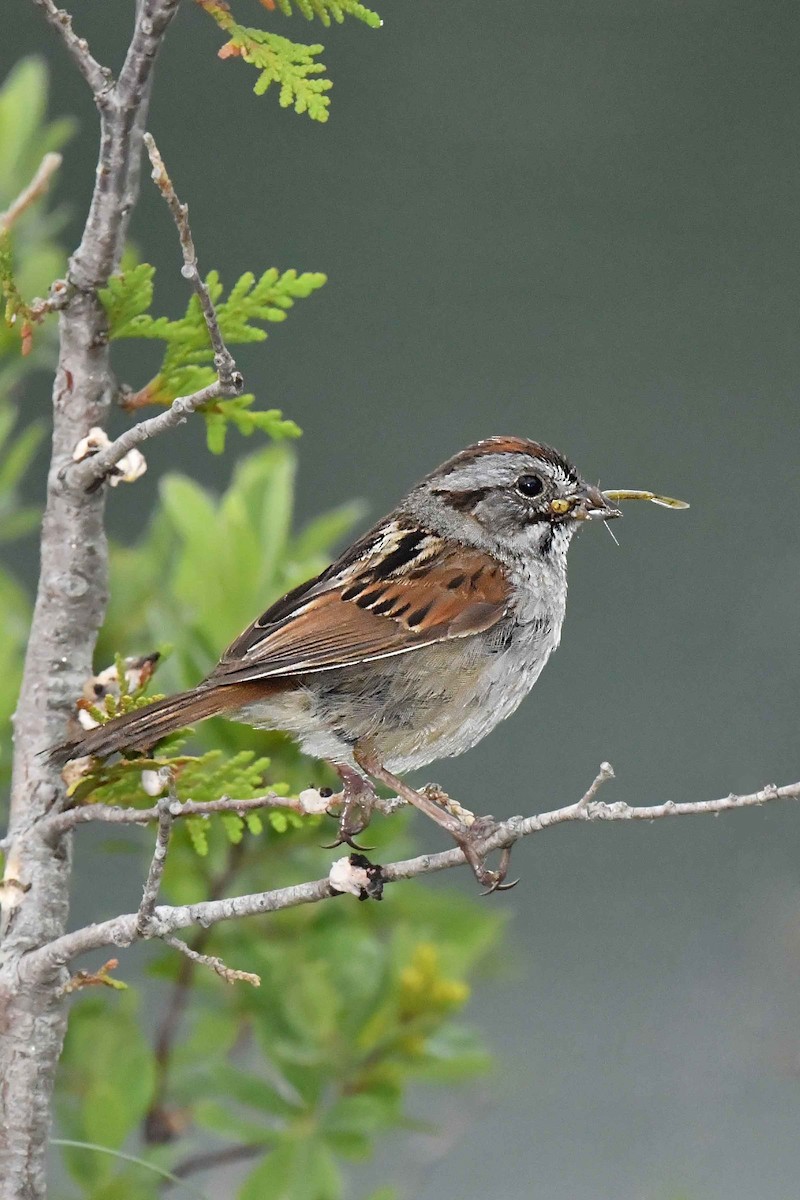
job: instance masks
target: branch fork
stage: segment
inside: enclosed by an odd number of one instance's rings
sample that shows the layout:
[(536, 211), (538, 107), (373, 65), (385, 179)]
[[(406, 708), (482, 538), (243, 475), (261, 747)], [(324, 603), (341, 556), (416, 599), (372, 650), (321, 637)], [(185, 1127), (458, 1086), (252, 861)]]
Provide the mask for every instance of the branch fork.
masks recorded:
[(214, 367), (218, 377), (213, 383), (187, 396), (177, 397), (165, 412), (137, 423), (88, 459), (67, 469), (71, 481), (78, 489), (92, 491), (114, 475), (114, 468), (139, 445), (150, 438), (178, 427), (203, 405), (222, 399), (230, 399), (241, 395), (244, 389), (244, 378), (224, 340), (213, 301), (198, 268), (197, 257), (188, 216), (188, 205), (181, 203), (154, 139), (149, 132), (142, 137), (152, 165), (151, 176), (169, 208), (178, 231), (183, 260), (180, 274), (190, 282), (198, 298), (214, 353)]

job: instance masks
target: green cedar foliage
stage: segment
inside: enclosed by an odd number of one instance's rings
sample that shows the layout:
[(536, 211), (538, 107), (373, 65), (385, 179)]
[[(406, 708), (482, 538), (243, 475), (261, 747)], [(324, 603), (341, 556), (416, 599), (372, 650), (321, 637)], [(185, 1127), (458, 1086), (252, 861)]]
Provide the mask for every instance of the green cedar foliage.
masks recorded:
[[(128, 265), (99, 292), (108, 317), (111, 339), (153, 339), (165, 342), (164, 358), (156, 376), (126, 401), (131, 409), (150, 404), (170, 405), (177, 396), (190, 394), (214, 382), (213, 351), (198, 299), (193, 294), (183, 317), (176, 320), (151, 315), (155, 268), (146, 263)], [(217, 271), (210, 272), (205, 281), (215, 305), (220, 329), (228, 346), (265, 340), (268, 335), (261, 325), (283, 321), (297, 299), (308, 298), (326, 282), (324, 274), (289, 270), (281, 272), (273, 268), (265, 271), (258, 279), (250, 272), (243, 274), (226, 297)], [(293, 421), (284, 420), (279, 410), (253, 411), (254, 395), (205, 404), (200, 410), (205, 418), (209, 450), (220, 454), (224, 449), (227, 429), (231, 423), (246, 437), (258, 429), (275, 439), (298, 436), (300, 431)]]
[(306, 45), (292, 42), (285, 38), (267, 31), (242, 26), (232, 22), (225, 28), (232, 38), (223, 49), (227, 50), (227, 56), (237, 56), (260, 71), (253, 90), (256, 95), (264, 95), (274, 83), (279, 87), (279, 103), (281, 107), (293, 107), (298, 114), (307, 113), (311, 119), (323, 123), (328, 120), (330, 101), (327, 92), (332, 88), (332, 82), (322, 76), (326, 68), (316, 57), (324, 50), (320, 44)]
[[(197, 0), (200, 5), (227, 35), (229, 39), (218, 53), (222, 59), (237, 57), (258, 69), (259, 74), (253, 89), (257, 95), (264, 94), (274, 84), (278, 86), (280, 107), (293, 107), (297, 113), (307, 113), (311, 119), (325, 123), (329, 115), (331, 81), (324, 76), (325, 68), (317, 56), (324, 50), (321, 45), (296, 43), (270, 30), (249, 27), (238, 23), (224, 0)], [(287, 17), (296, 12), (310, 21), (316, 18), (329, 28), (332, 20), (341, 23), (349, 15), (372, 28), (379, 28), (382, 23), (378, 14), (356, 0), (262, 0), (264, 7), (273, 11), (278, 9)]]
[[(290, 16), (295, 9), (308, 20), (320, 19), (324, 25), (329, 27), (332, 19), (338, 23), (342, 23), (346, 15), (354, 17), (372, 28), (380, 28), (382, 21), (378, 14), (355, 0), (274, 0), (275, 4), (286, 16)], [(268, 2), (267, 7), (273, 7)]]

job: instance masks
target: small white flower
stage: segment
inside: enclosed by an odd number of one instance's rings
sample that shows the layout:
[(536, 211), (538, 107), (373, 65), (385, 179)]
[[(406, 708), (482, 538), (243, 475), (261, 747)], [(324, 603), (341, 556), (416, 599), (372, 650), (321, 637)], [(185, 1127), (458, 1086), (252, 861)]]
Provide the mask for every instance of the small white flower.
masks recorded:
[(359, 900), (375, 899), (382, 899), (384, 880), (382, 867), (378, 864), (373, 864), (361, 854), (352, 854), (336, 860), (332, 863), (329, 872), (329, 883), (335, 892), (354, 894)]
[(101, 427), (94, 427), (90, 429), (89, 434), (78, 442), (73, 453), (73, 461), (78, 462), (94, 455), (111, 443), (107, 433)]
[(118, 694), (119, 690), (118, 686), (118, 672), (115, 664), (100, 672), (98, 675), (93, 678), (92, 682), (100, 686), (104, 690), (94, 692), (98, 696), (112, 690)]
[(170, 778), (170, 774), (169, 769), (150, 769), (141, 771), (141, 785), (144, 791), (150, 796), (155, 798), (163, 794), (168, 789)]
[(96, 761), (90, 756), (85, 756), (80, 758), (71, 760), (63, 767), (61, 775), (63, 781), (69, 789), (91, 770)]
[(147, 464), (144, 456), (138, 449), (133, 448), (115, 464), (109, 477), (110, 484), (113, 488), (121, 483), (132, 483), (143, 475), (147, 470)]
[(330, 794), (323, 796), (321, 792), (315, 788), (309, 788), (299, 792), (298, 799), (304, 813), (311, 814), (320, 814), (325, 813), (330, 803)]
[[(83, 693), (85, 700), (95, 704), (106, 695), (120, 696), (120, 691), (117, 664), (113, 664), (86, 681)], [(133, 692), (148, 682), (160, 657), (158, 651), (145, 656), (127, 657), (124, 661), (127, 690)]]

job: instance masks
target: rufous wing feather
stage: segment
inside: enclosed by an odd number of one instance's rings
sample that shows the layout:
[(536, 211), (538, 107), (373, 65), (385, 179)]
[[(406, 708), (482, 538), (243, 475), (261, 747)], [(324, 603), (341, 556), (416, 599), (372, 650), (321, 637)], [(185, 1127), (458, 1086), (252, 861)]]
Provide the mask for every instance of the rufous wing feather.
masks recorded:
[(308, 591), (302, 590), (287, 613), (285, 601), (276, 606), (276, 619), (272, 621), (270, 609), (234, 643), (208, 680), (217, 684), (307, 674), (411, 651), (431, 643), (468, 636), (491, 627), (507, 612), (510, 584), (497, 562), (480, 552), (445, 545), (440, 539), (430, 535), (410, 563), (390, 574), (367, 563), (320, 582)]

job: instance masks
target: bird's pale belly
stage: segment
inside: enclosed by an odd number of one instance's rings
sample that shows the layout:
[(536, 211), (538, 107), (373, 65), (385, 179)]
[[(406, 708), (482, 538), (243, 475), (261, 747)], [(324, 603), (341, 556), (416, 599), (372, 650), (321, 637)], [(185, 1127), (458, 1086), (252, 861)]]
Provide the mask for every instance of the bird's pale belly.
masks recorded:
[(353, 766), (352, 751), (357, 741), (368, 741), (383, 765), (392, 772), (401, 774), (441, 758), (456, 755), (472, 747), (517, 707), (533, 685), (558, 641), (559, 630), (548, 620), (536, 620), (509, 638), (509, 628), (500, 623), (491, 642), (470, 638), (441, 643), (359, 666), (338, 668), (304, 677), (304, 687), (244, 708), (235, 718), (257, 727), (284, 730), (296, 738), (305, 754)]

